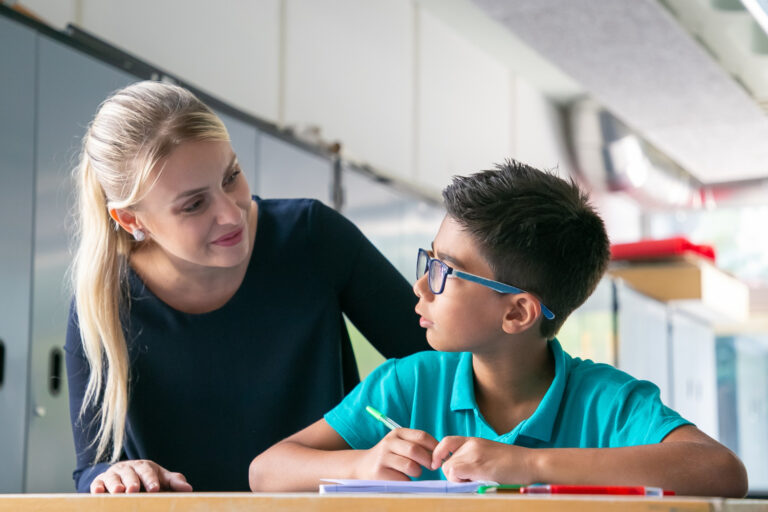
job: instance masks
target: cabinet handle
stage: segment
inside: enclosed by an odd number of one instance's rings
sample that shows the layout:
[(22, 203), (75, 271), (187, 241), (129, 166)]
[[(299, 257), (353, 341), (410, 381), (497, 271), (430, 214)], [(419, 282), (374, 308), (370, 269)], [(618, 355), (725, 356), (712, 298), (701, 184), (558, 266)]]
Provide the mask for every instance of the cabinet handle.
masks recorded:
[(5, 355), (5, 345), (2, 339), (0, 339), (0, 389), (2, 389), (4, 380)]
[(62, 352), (57, 346), (51, 349), (49, 356), (49, 362), (48, 385), (49, 391), (52, 396), (56, 396), (60, 393), (61, 389), (62, 354)]

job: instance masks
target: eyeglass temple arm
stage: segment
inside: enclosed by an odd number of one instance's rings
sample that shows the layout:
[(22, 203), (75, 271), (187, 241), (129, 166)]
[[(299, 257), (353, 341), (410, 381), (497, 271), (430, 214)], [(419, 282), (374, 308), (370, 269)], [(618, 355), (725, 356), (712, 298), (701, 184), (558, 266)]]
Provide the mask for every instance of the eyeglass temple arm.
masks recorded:
[[(469, 281), (484, 285), (499, 292), (504, 293), (520, 294), (521, 293), (528, 293), (521, 289), (516, 287), (478, 276), (453, 269), (451, 269), (455, 275)], [(546, 319), (551, 320), (555, 318), (555, 314), (540, 301), (539, 302), (542, 312), (542, 313)]]

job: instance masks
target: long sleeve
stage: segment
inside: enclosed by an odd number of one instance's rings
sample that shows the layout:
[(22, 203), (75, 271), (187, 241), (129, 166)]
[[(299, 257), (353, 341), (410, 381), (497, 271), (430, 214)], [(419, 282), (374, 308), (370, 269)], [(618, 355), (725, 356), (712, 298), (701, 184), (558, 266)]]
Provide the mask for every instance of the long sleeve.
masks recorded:
[(70, 415), (75, 445), (77, 465), (73, 475), (77, 492), (88, 493), (92, 479), (107, 469), (110, 464), (106, 462), (93, 464), (97, 447), (92, 442), (98, 430), (98, 418), (96, 409), (89, 406), (81, 417), (80, 410), (85, 394), (90, 369), (82, 348), (77, 316), (73, 302), (70, 311), (65, 346), (64, 345), (69, 391)]
[(326, 269), (336, 280), (335, 284), (338, 288), (342, 310), (379, 352), (387, 358), (400, 358), (416, 352), (430, 349), (424, 331), (419, 325), (418, 317), (414, 310), (417, 300), (411, 286), (401, 274), (361, 232), (353, 223), (338, 213), (317, 202), (312, 208), (311, 232), (321, 258), (317, 269)]

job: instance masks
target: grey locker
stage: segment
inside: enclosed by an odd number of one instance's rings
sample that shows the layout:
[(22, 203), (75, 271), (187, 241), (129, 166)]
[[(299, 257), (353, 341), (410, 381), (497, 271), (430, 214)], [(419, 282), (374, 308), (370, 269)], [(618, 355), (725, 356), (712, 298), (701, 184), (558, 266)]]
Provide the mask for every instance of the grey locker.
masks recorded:
[(227, 114), (220, 112), (215, 112), (225, 125), (229, 133), (233, 149), (236, 154), (242, 170), (250, 187), (252, 195), (259, 192), (254, 188), (258, 185), (257, 176), (257, 162), (258, 160), (257, 149), (259, 133), (255, 127)]
[(342, 208), (342, 213), (359, 227), (366, 236), (396, 267), (407, 279), (412, 280), (414, 276), (408, 275), (407, 270), (398, 258), (402, 241), (403, 229), (402, 222), (406, 202), (410, 199), (405, 197), (383, 183), (376, 181), (371, 177), (345, 169), (342, 175), (342, 187), (344, 191), (344, 200)]
[(264, 132), (260, 132), (258, 139), (257, 185), (250, 188), (264, 198), (317, 198), (332, 208), (333, 167), (331, 159), (309, 151)]
[(29, 343), (32, 257), (34, 187), (34, 92), (36, 35), (34, 31), (0, 17), (0, 69), (13, 71), (0, 73), (0, 333), (0, 462), (0, 493), (22, 492), (24, 485), (24, 466), (28, 412), (27, 403), (28, 387), (27, 374)]
[[(38, 56), (38, 98), (36, 124), (36, 181), (33, 278), (29, 421), (25, 492), (73, 491), (74, 451), (69, 416), (68, 397), (61, 348), (64, 344), (70, 295), (67, 272), (71, 261), (72, 210), (74, 199), (71, 172), (77, 163), (81, 139), (100, 102), (111, 92), (136, 80), (133, 76), (118, 70), (40, 34)], [(49, 376), (59, 357), (60, 381), (52, 381)]]

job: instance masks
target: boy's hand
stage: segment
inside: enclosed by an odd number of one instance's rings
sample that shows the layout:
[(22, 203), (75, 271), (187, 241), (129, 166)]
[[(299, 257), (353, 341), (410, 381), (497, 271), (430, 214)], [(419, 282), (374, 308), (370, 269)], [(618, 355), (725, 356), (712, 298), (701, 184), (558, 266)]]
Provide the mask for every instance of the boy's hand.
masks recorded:
[(474, 437), (448, 436), (443, 438), (433, 451), (431, 469), (435, 470), (442, 466), (443, 473), (449, 481), (457, 482), (477, 480), (491, 480), (503, 483), (528, 484), (534, 480), (531, 470), (530, 449)]
[(434, 437), (424, 431), (404, 428), (400, 428), (389, 432), (384, 438), (372, 448), (364, 451), (355, 471), (357, 478), (366, 479), (389, 480), (407, 480), (411, 477), (418, 477), (422, 471), (422, 466), (431, 467), (433, 458), (432, 451), (438, 443)]

